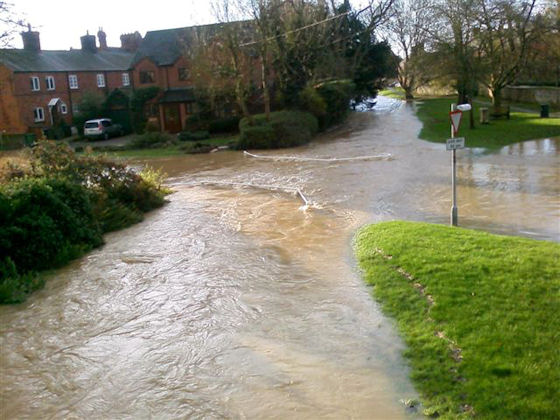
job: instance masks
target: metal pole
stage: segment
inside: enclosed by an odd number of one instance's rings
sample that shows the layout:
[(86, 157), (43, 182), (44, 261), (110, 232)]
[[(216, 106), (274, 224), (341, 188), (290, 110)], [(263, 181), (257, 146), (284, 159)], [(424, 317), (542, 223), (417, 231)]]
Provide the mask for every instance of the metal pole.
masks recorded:
[[(452, 198), (451, 219), (450, 221), (452, 226), (457, 226), (458, 218), (457, 202), (456, 189), (456, 151), (454, 148), (452, 151)], [(453, 124), (451, 124), (451, 138), (455, 138), (454, 133)], [(456, 107), (455, 104), (451, 104), (451, 111), (455, 111)]]

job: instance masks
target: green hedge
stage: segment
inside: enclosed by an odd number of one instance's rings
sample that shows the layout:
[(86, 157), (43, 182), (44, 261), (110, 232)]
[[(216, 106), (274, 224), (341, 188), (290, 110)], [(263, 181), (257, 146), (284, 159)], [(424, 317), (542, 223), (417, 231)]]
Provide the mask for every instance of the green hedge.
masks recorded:
[(248, 149), (270, 149), (292, 147), (308, 143), (318, 131), (318, 122), (316, 117), (309, 113), (300, 111), (278, 111), (270, 114), (270, 121), (267, 121), (265, 114), (261, 114), (253, 116), (253, 126), (248, 118), (243, 118), (240, 122), (240, 135), (237, 148), (241, 150)]

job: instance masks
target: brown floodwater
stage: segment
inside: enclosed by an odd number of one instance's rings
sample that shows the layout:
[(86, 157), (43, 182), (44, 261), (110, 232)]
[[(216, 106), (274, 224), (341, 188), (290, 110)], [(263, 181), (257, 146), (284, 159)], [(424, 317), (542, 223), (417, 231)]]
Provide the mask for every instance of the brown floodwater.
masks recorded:
[[(2, 418), (341, 418), (394, 419), (414, 417), (401, 401), (417, 398), (393, 323), (384, 317), (364, 286), (352, 255), (352, 238), (357, 228), (367, 222), (400, 219), (448, 223), (451, 204), (450, 155), (443, 145), (417, 140), (420, 124), (409, 106), (381, 98), (376, 111), (353, 114), (346, 128), (334, 130), (305, 147), (250, 155), (232, 151), (170, 158), (149, 162), (167, 172), (174, 190), (166, 206), (148, 215), (143, 223), (106, 236), (106, 245), (51, 275), (45, 288), (21, 305), (0, 308), (1, 383), (0, 400)], [(458, 199), (459, 225), (500, 233), (560, 241), (560, 140), (556, 138), (516, 144), (492, 153), (480, 148), (458, 151)]]

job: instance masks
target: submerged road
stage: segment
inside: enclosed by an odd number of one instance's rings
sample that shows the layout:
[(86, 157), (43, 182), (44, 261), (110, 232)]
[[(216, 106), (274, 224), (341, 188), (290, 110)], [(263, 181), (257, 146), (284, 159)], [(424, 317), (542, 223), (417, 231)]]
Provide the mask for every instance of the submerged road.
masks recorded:
[[(106, 236), (106, 245), (52, 275), (44, 289), (34, 294), (25, 304), (0, 308), (1, 387), (0, 398), (3, 418), (346, 418), (393, 419), (414, 417), (401, 401), (416, 397), (405, 361), (401, 357), (403, 346), (391, 321), (383, 316), (361, 280), (352, 255), (352, 238), (357, 228), (366, 222), (401, 219), (448, 223), (450, 204), (450, 157), (444, 146), (417, 140), (420, 124), (410, 107), (380, 98), (376, 112), (354, 114), (346, 127), (328, 133), (304, 148), (249, 154), (229, 152), (157, 160), (169, 176), (175, 192), (167, 206), (148, 215), (143, 223)], [(516, 144), (495, 153), (467, 149), (458, 153), (459, 225), (497, 232), (559, 241), (558, 225), (560, 186), (558, 138)]]

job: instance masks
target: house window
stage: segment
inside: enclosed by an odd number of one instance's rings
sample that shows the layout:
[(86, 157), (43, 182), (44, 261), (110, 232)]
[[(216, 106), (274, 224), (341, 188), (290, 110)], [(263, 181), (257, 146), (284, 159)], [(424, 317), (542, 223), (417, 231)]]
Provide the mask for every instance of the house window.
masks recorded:
[(40, 122), (44, 121), (44, 110), (42, 107), (38, 107), (34, 109), (34, 121), (36, 122)]
[(62, 114), (67, 114), (67, 111), (68, 113), (67, 107), (65, 103), (61, 103), (60, 108)]
[(53, 76), (46, 76), (45, 81), (46, 79), (46, 86), (47, 90), (55, 90), (55, 81)]
[(178, 78), (180, 81), (184, 81), (188, 80), (189, 74), (188, 75), (188, 71), (186, 68), (182, 67), (183, 68), (178, 68)]
[(38, 77), (31, 77), (31, 90), (34, 91), (39, 91), (40, 89), (40, 82)]
[(130, 80), (129, 73), (122, 73), (122, 86), (130, 86)]
[(104, 74), (97, 74), (97, 86), (101, 88), (104, 87), (105, 87), (105, 78)]
[(72, 112), (75, 116), (75, 114), (79, 114), (80, 110), (79, 108), (79, 104), (77, 103), (72, 103)]
[(68, 76), (69, 80), (69, 85), (70, 89), (78, 89), (78, 79), (77, 75), (70, 75)]
[(155, 73), (152, 71), (140, 71), (140, 83), (143, 84), (154, 83), (155, 81)]

